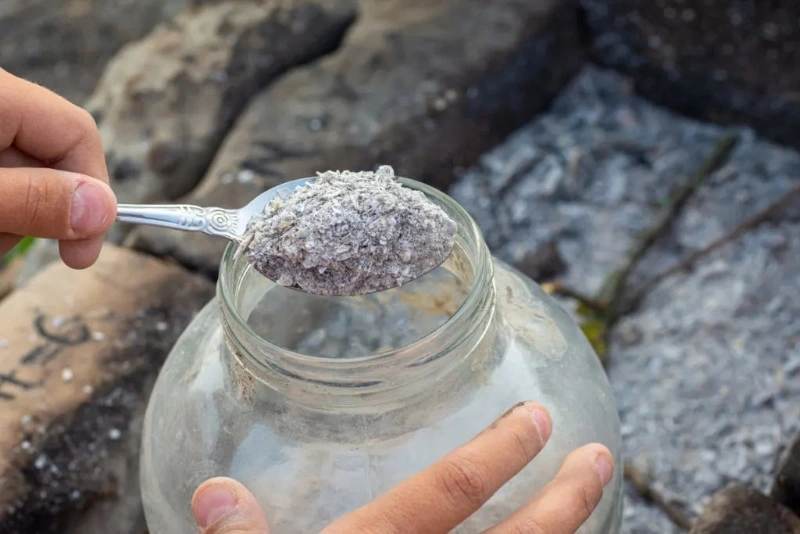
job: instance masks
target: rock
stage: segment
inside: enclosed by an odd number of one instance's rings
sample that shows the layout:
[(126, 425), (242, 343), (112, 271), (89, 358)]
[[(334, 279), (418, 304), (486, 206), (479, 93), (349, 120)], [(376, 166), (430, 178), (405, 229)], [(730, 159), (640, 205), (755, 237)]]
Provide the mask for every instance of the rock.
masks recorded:
[(536, 248), (527, 250), (519, 261), (515, 265), (521, 272), (537, 282), (549, 280), (563, 273), (568, 268), (559, 251), (557, 243), (553, 241), (549, 241)]
[(157, 202), (176, 198), (189, 192), (202, 177), (224, 137), (252, 95), (284, 71), (334, 49), (355, 15), (354, 0), (237, 0), (211, 4), (183, 13), (170, 23), (159, 26), (145, 38), (124, 48), (109, 64), (86, 107), (96, 117), (104, 144), (112, 185), (121, 202)]
[[(241, 207), (259, 193), (286, 180), (305, 177), (324, 170), (372, 170), (381, 164), (393, 165), (398, 174), (445, 187), (460, 168), (468, 165), (543, 107), (584, 62), (574, 3), (551, 0), (515, 0), (430, 2), (426, 0), (395, 2), (364, 0), (360, 17), (337, 52), (302, 68), (293, 70), (255, 97), (220, 150), (199, 188), (183, 200), (192, 204)], [(141, 229), (136, 232), (135, 246), (160, 254), (173, 254), (190, 266), (215, 272), (225, 244), (223, 240), (156, 229)]]
[(45, 86), (77, 104), (82, 104), (94, 87), (106, 62), (126, 43), (138, 39), (150, 31), (154, 25), (170, 18), (186, 4), (188, 0), (122, 0), (113, 2), (92, 0), (3, 0), (0, 10), (0, 65), (7, 71)]
[(752, 489), (739, 484), (730, 484), (712, 497), (703, 514), (695, 523), (689, 534), (796, 534), (800, 533), (800, 520), (790, 510)]
[(797, 89), (800, 85), (800, 73), (796, 67), (800, 62), (800, 4), (791, 2), (773, 4), (751, 0), (659, 0), (644, 2), (637, 0), (582, 0), (593, 39), (594, 54), (601, 63), (633, 76), (638, 90), (654, 102), (671, 107), (692, 116), (728, 124), (743, 122), (755, 128), (766, 138), (800, 148), (800, 101), (797, 97)]
[(800, 435), (799, 433), (783, 452), (779, 460), (772, 489), (770, 495), (777, 502), (782, 504), (797, 514), (800, 514)]
[(21, 260), (17, 275), (14, 283), (15, 287), (20, 287), (25, 285), (30, 279), (34, 277), (46, 266), (56, 261), (60, 261), (60, 254), (58, 240), (37, 239)]
[(4, 265), (0, 265), (0, 299), (2, 299), (14, 290), (17, 278), (23, 267), (23, 261), (20, 259), (15, 259)]
[(587, 296), (597, 296), (608, 274), (621, 267), (637, 233), (644, 231), (658, 214), (659, 206), (686, 177), (701, 166), (723, 134), (718, 128), (684, 122), (632, 95), (626, 78), (588, 66), (553, 103), (549, 111), (515, 134), (503, 145), (488, 153), (451, 188), (450, 193), (477, 221), (489, 246), (503, 259), (514, 265), (523, 266), (532, 253), (554, 243), (567, 267), (559, 279)]
[[(637, 237), (654, 223), (669, 194), (702, 166), (724, 135), (734, 133), (740, 138), (728, 161), (712, 174), (631, 276), (632, 289), (737, 227), (740, 223), (777, 200), (800, 181), (800, 153), (770, 144), (746, 129), (734, 130), (696, 122), (656, 107), (633, 94), (627, 78), (589, 66), (546, 112), (485, 157), (449, 190), (452, 196), (474, 216), (495, 254), (509, 263), (518, 262), (525, 252), (555, 240), (568, 269), (558, 280), (589, 297), (596, 297), (608, 275), (620, 268)], [(776, 448), (783, 438), (800, 432), (800, 355), (796, 342), (800, 302), (790, 297), (800, 291), (800, 218), (795, 211), (782, 214), (710, 254), (689, 271), (677, 273), (658, 284), (635, 312), (624, 318), (613, 328), (609, 348), (609, 374), (620, 412), (624, 458), (644, 458), (660, 493), (690, 519), (699, 514), (702, 500), (731, 480), (744, 480), (765, 493), (773, 481)], [(625, 513), (628, 532), (661, 534), (671, 530), (652, 522), (656, 508), (645, 513)]]
[(151, 386), (169, 349), (198, 309), (214, 294), (211, 283), (172, 265), (122, 249), (106, 246), (97, 265), (80, 272), (54, 263), (0, 303), (0, 429), (0, 531), (7, 534), (108, 532), (142, 534), (143, 523), (138, 484), (138, 453), (142, 418)]

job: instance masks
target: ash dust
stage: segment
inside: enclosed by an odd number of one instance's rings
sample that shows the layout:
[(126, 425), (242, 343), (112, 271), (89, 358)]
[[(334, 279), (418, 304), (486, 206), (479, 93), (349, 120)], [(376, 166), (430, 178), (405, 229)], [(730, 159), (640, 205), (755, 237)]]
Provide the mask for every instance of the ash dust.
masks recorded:
[(451, 253), (457, 228), (456, 222), (421, 192), (402, 186), (390, 166), (382, 166), (374, 172), (327, 171), (319, 174), (315, 181), (300, 188), (288, 199), (273, 202), (266, 208), (263, 216), (255, 218), (248, 229), (244, 253), (257, 271), (281, 285), (296, 288), (311, 294), (330, 296), (355, 296), (398, 287), (417, 278), (443, 263)]

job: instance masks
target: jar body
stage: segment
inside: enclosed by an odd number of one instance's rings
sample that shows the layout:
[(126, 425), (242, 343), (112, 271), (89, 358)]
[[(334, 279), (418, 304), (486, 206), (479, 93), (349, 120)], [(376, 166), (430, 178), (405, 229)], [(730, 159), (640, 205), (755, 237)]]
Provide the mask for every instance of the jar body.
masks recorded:
[[(190, 509), (191, 496), (199, 484), (212, 476), (230, 476), (245, 484), (262, 504), (274, 533), (315, 533), (338, 517), (365, 504), (474, 437), (518, 401), (533, 400), (547, 406), (554, 423), (552, 437), (540, 455), (455, 531), (476, 533), (506, 517), (536, 493), (555, 474), (565, 454), (586, 443), (600, 442), (608, 446), (616, 460), (615, 474), (594, 514), (579, 532), (618, 533), (621, 519), (621, 470), (619, 421), (611, 388), (594, 351), (570, 317), (533, 282), (501, 262), (493, 261), (491, 312), (475, 345), (460, 355), (430, 383), (410, 395), (387, 395), (383, 402), (373, 400), (348, 405), (311, 401), (306, 394), (292, 394), (291, 378), (273, 388), (242, 370), (243, 365), (221, 326), (220, 309), (216, 298), (200, 313), (178, 341), (161, 371), (147, 410), (142, 447), (141, 486), (150, 534), (195, 532)], [(303, 307), (303, 315), (269, 313), (275, 330), (302, 332), (306, 338), (335, 330), (340, 316), (310, 304)], [(352, 326), (344, 326), (346, 344), (359, 342)], [(379, 309), (368, 309), (369, 318), (381, 313)], [(417, 381), (431, 378), (423, 373)]]

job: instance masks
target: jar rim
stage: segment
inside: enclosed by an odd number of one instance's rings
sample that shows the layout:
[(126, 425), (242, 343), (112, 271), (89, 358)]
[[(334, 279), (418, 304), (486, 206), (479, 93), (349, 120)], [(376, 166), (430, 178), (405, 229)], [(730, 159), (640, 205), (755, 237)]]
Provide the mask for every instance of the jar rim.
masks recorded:
[[(479, 228), (467, 211), (447, 194), (425, 183), (402, 177), (397, 177), (402, 185), (421, 192), (441, 206), (458, 223), (456, 237), (461, 239), (468, 248), (467, 253), (472, 266), (473, 277), (466, 296), (455, 312), (433, 331), (404, 346), (364, 356), (332, 358), (301, 353), (279, 345), (258, 334), (240, 313), (236, 305), (236, 286), (243, 275), (237, 275), (242, 262), (252, 269), (244, 255), (237, 253), (239, 244), (229, 243), (224, 252), (221, 262), (217, 287), (223, 311), (223, 318), (232, 321), (237, 332), (236, 337), (243, 335), (258, 343), (259, 348), (273, 354), (279, 354), (282, 361), (305, 365), (331, 365), (338, 369), (383, 361), (389, 358), (394, 359), (402, 353), (418, 354), (424, 346), (439, 340), (466, 316), (478, 308), (485, 299), (485, 289), (493, 281), (493, 271), (489, 252)], [(307, 178), (294, 181), (299, 185), (307, 182)], [(287, 182), (281, 186), (291, 186), (292, 182)]]

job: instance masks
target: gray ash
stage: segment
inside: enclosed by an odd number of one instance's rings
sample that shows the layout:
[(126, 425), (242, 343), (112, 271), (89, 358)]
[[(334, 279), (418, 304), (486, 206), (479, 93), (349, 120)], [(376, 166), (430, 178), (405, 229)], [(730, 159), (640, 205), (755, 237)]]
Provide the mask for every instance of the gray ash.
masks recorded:
[(359, 295), (397, 287), (415, 279), (441, 264), (452, 251), (457, 225), (441, 208), (427, 199), (423, 193), (401, 186), (390, 166), (382, 166), (375, 172), (330, 171), (318, 174), (318, 178), (311, 183), (298, 189), (287, 200), (274, 202), (267, 207), (264, 215), (251, 221), (244, 247), (246, 256), (259, 272), (281, 285), (292, 287), (317, 295)]

